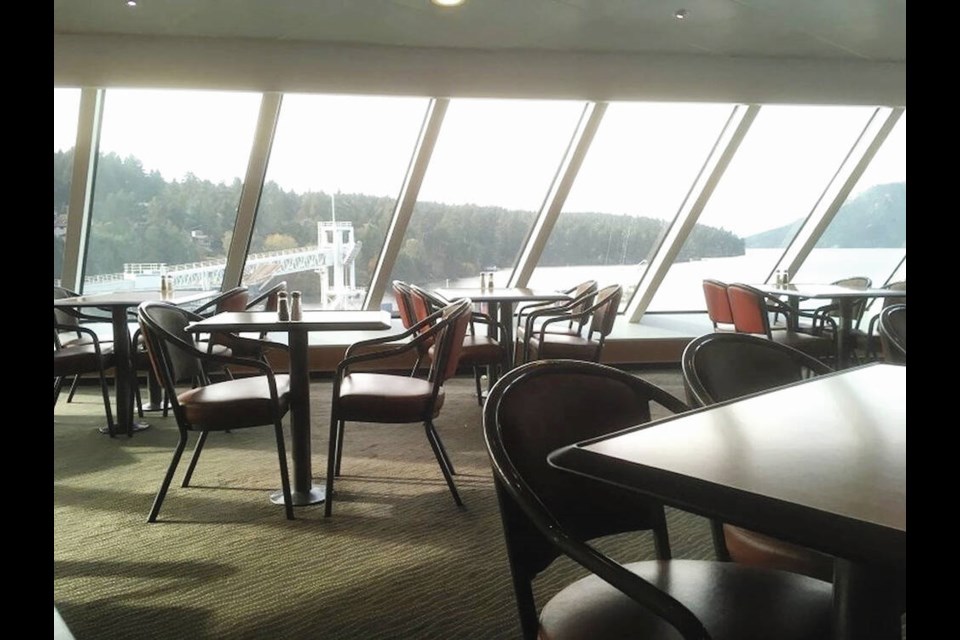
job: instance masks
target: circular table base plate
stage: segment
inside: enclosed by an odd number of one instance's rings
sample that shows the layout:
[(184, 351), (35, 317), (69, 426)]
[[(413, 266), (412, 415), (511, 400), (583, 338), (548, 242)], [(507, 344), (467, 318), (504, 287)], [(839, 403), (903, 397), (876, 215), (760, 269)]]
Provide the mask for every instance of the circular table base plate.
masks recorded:
[[(131, 426), (132, 432), (134, 433), (146, 430), (151, 426), (145, 422), (134, 422)], [(109, 429), (106, 425), (98, 429), (99, 432), (103, 434), (109, 434)], [(122, 434), (118, 427), (115, 427), (115, 434), (120, 435)]]
[[(306, 492), (296, 491), (292, 491), (291, 497), (294, 506), (304, 506), (321, 503), (325, 501), (325, 488), (314, 486), (310, 491)], [(283, 505), (284, 501), (282, 490), (277, 490), (270, 495), (270, 499), (274, 504)]]

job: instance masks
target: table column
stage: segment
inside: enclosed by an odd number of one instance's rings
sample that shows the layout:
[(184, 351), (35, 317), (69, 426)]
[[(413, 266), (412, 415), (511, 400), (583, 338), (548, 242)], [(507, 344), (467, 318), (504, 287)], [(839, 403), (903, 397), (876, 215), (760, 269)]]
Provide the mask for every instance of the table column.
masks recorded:
[[(309, 358), (308, 340), (309, 332), (293, 323), (288, 329), (289, 342), (290, 374), (291, 459), (293, 475), (292, 490), (292, 500), (295, 507), (320, 503), (325, 500), (325, 489), (321, 486), (314, 485), (312, 475), (311, 442)], [(281, 489), (271, 495), (271, 500), (277, 504), (283, 504), (283, 494)]]

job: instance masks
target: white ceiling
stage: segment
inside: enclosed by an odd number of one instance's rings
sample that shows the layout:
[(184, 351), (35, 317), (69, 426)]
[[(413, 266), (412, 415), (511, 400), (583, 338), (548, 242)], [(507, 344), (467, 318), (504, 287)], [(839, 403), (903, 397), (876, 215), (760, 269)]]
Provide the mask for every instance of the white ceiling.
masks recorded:
[[(467, 0), (461, 8), (438, 8), (426, 0), (142, 0), (132, 9), (121, 0), (54, 0), (54, 86), (132, 86), (217, 88), (238, 90), (624, 100), (665, 100), (906, 105), (906, 0)], [(687, 11), (686, 20), (673, 17), (679, 8)]]
[[(469, 0), (457, 9), (436, 8), (427, 0), (140, 0), (139, 6), (129, 9), (123, 0), (54, 0), (54, 34), (132, 34), (142, 36), (178, 36), (426, 47), (599, 52), (695, 54), (758, 57), (787, 57), (906, 62), (905, 0)], [(688, 10), (688, 18), (680, 21), (673, 16), (680, 7)]]

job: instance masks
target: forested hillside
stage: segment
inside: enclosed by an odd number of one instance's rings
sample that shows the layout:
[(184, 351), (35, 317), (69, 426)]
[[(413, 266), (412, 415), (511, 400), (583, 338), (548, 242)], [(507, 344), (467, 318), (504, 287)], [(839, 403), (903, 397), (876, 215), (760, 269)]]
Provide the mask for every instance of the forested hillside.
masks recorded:
[[(816, 245), (822, 248), (897, 248), (906, 246), (906, 182), (877, 185), (866, 190), (843, 205), (830, 226)], [(746, 241), (747, 248), (777, 248), (785, 246), (803, 221), (798, 220), (791, 224), (748, 237)]]
[[(87, 274), (120, 272), (125, 262), (163, 262), (177, 264), (224, 257), (233, 228), (242, 185), (239, 179), (229, 184), (206, 181), (190, 175), (181, 180), (166, 182), (158, 172), (146, 172), (137, 158), (103, 154), (98, 163), (92, 236), (94, 249), (88, 259)], [(418, 202), (393, 275), (417, 282), (474, 275), (484, 267), (513, 265), (536, 213), (481, 206)], [(590, 212), (563, 213), (552, 234), (541, 263), (546, 266), (635, 264), (646, 258), (665, 231), (665, 224), (657, 219)], [(317, 221), (331, 219), (331, 195), (322, 192), (294, 193), (269, 182), (263, 188), (251, 251), (257, 252), (311, 245), (317, 243)], [(359, 282), (368, 281), (394, 209), (394, 197), (336, 193), (336, 219), (351, 222), (364, 248), (357, 266)], [(698, 225), (678, 259), (742, 255), (745, 242), (729, 231)], [(72, 151), (54, 153), (54, 221), (67, 211)], [(60, 272), (58, 244), (63, 240), (55, 236), (55, 273)]]

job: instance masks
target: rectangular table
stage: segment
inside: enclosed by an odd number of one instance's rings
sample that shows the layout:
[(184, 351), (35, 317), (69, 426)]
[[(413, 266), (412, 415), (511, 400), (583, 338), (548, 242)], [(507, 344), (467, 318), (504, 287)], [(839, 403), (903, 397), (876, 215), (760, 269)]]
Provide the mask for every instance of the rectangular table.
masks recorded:
[[(75, 308), (96, 308), (110, 311), (113, 336), (113, 346), (116, 362), (116, 382), (117, 432), (132, 435), (135, 431), (145, 429), (149, 425), (135, 422), (133, 417), (135, 393), (134, 384), (134, 370), (131, 340), (128, 329), (129, 311), (146, 301), (162, 301), (178, 305), (183, 305), (212, 297), (217, 291), (186, 291), (173, 294), (152, 290), (131, 290), (54, 299), (54, 307)], [(104, 427), (100, 429), (104, 434), (109, 431)]]
[(782, 538), (835, 556), (835, 639), (873, 639), (900, 638), (900, 589), (906, 565), (906, 367), (879, 363), (846, 370), (690, 412), (562, 448), (549, 456), (556, 467), (637, 490), (681, 509)]
[(504, 335), (498, 337), (502, 344), (507, 346), (508, 366), (512, 363), (513, 349), (513, 337), (514, 305), (523, 302), (562, 301), (571, 299), (570, 295), (559, 291), (543, 290), (536, 290), (526, 287), (506, 287), (484, 288), (437, 288), (436, 293), (450, 300), (468, 297), (475, 303), (489, 304), (490, 314), (495, 321), (499, 321), (503, 328)]
[[(906, 297), (906, 290), (878, 288), (861, 289), (831, 284), (816, 284), (790, 283), (783, 285), (757, 284), (751, 285), (769, 295), (788, 297), (788, 303), (795, 311), (799, 311), (800, 300), (811, 299), (835, 299), (838, 304), (839, 325), (837, 335), (837, 368), (847, 368), (850, 360), (850, 349), (849, 345), (852, 328), (852, 310), (856, 299), (869, 298)], [(791, 328), (796, 330), (796, 316), (790, 320), (794, 323)]]
[[(188, 330), (195, 333), (220, 332), (240, 333), (247, 332), (287, 332), (290, 352), (291, 413), (291, 454), (293, 470), (292, 498), (295, 507), (319, 503), (325, 501), (325, 490), (322, 484), (314, 484), (312, 473), (309, 380), (309, 332), (317, 331), (387, 330), (391, 328), (390, 314), (385, 311), (304, 311), (300, 321), (280, 321), (276, 312), (224, 312), (189, 325)], [(283, 504), (282, 491), (277, 491), (270, 497), (274, 503)]]

